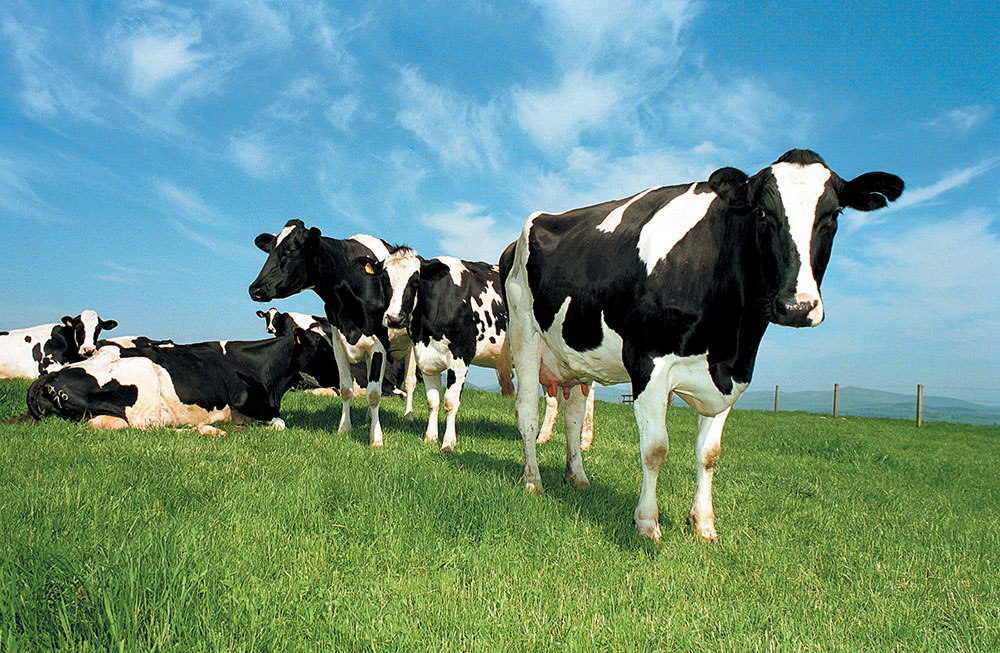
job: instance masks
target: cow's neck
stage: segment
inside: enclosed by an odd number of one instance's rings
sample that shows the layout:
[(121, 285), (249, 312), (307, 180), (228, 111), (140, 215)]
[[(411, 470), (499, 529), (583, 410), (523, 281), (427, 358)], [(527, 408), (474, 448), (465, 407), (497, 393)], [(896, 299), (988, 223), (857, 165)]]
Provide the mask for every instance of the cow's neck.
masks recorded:
[(362, 302), (347, 280), (355, 272), (347, 267), (354, 264), (354, 259), (359, 252), (352, 252), (348, 241), (322, 237), (313, 255), (308, 262), (309, 281), (317, 294), (324, 302), (327, 317), (333, 327), (337, 328), (351, 344), (356, 344), (362, 336), (378, 336), (387, 346), (388, 338), (385, 328), (373, 320), (371, 312)]

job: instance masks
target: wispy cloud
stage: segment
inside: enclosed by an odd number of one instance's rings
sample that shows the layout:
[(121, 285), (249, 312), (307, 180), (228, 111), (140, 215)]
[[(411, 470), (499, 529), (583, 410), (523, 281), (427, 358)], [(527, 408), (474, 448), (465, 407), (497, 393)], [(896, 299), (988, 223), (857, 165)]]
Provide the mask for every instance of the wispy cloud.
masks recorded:
[(224, 220), (223, 216), (206, 202), (194, 190), (182, 188), (168, 179), (162, 179), (154, 184), (159, 194), (181, 212), (185, 218), (205, 225), (220, 225)]
[(456, 202), (450, 210), (426, 216), (420, 221), (425, 225), (439, 232), (439, 246), (444, 254), (452, 255), (467, 260), (479, 260), (495, 263), (506, 246), (516, 238), (520, 230), (519, 226), (502, 224), (485, 212), (484, 207), (465, 202)]
[(973, 104), (950, 109), (939, 115), (924, 121), (921, 126), (932, 130), (956, 132), (962, 134), (968, 133), (986, 123), (993, 115), (996, 109), (991, 105)]
[(276, 149), (263, 132), (255, 132), (231, 136), (229, 140), (228, 153), (230, 159), (246, 172), (252, 176), (259, 178), (267, 178), (272, 177), (282, 169)]
[(605, 122), (623, 95), (621, 80), (614, 75), (597, 76), (582, 70), (573, 70), (566, 74), (557, 87), (538, 91), (516, 90), (513, 95), (519, 123), (534, 139), (546, 147), (569, 146), (575, 143), (580, 132)]
[(490, 104), (481, 105), (446, 88), (432, 84), (425, 79), (417, 68), (409, 66), (401, 69), (399, 94), (402, 106), (396, 116), (400, 124), (441, 157), (446, 164), (462, 168), (481, 169), (495, 167), (498, 163), (502, 146), (497, 130), (500, 115), (497, 106)]
[(151, 279), (161, 276), (161, 271), (153, 269), (121, 265), (117, 263), (106, 260), (103, 264), (105, 271), (93, 274), (95, 278), (104, 282), (135, 286), (146, 283)]
[(207, 58), (206, 54), (194, 51), (192, 47), (200, 41), (200, 34), (184, 34), (167, 36), (162, 34), (145, 34), (132, 39), (129, 49), (129, 70), (131, 89), (140, 96), (147, 97), (172, 80), (185, 77), (198, 68), (199, 63)]

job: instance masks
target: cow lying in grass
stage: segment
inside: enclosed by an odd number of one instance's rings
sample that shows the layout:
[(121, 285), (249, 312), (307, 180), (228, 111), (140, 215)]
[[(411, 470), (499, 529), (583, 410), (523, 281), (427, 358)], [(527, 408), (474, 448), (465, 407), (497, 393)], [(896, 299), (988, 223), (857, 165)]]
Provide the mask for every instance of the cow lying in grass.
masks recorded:
[(94, 310), (87, 310), (75, 317), (65, 316), (60, 323), (46, 324), (28, 328), (8, 331), (0, 331), (0, 379), (23, 378), (32, 379), (48, 372), (57, 370), (64, 365), (79, 361), (94, 353), (96, 340), (102, 330), (110, 330), (118, 326), (115, 320), (102, 320)]
[(220, 341), (183, 345), (172, 344), (127, 348), (112, 345), (103, 347), (92, 357), (41, 377), (29, 387), (27, 401), (30, 414), (37, 419), (51, 414), (74, 420), (86, 419), (97, 428), (195, 426), (202, 434), (221, 435), (225, 433), (210, 424), (225, 422), (269, 421), (274, 428), (282, 430), (285, 424), (278, 416), (282, 395), (298, 381), (300, 372), (311, 362), (322, 340), (318, 334), (299, 330), (294, 335), (258, 341)]

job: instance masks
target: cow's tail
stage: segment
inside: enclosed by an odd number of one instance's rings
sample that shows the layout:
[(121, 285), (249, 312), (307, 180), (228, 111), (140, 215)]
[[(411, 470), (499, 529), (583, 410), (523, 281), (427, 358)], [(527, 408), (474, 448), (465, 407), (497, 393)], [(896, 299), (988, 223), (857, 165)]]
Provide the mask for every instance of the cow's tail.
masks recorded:
[(510, 397), (514, 395), (515, 391), (513, 380), (513, 360), (510, 342), (509, 332), (501, 348), (500, 356), (497, 362), (496, 369), (497, 378), (501, 391), (502, 397)]

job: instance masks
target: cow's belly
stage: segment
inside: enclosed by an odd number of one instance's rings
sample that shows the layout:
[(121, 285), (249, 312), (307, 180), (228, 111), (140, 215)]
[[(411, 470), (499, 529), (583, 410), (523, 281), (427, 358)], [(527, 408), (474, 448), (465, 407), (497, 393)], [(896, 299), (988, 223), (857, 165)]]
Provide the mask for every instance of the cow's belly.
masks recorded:
[(484, 367), (495, 368), (500, 358), (506, 335), (506, 332), (498, 332), (495, 327), (495, 321), (494, 326), (487, 329), (485, 333), (477, 341), (476, 353), (472, 361), (473, 365)]
[(338, 332), (342, 344), (349, 360), (351, 364), (366, 361), (371, 351), (373, 351), (378, 341), (376, 337), (372, 336), (362, 336), (356, 344), (351, 344)]
[[(18, 355), (14, 353), (0, 358), (0, 379), (14, 379), (21, 378), (30, 379), (38, 377), (38, 362), (34, 360), (29, 351), (26, 356)], [(50, 370), (55, 372), (57, 367)]]
[(552, 324), (548, 330), (542, 334), (547, 349), (543, 354), (543, 363), (563, 381), (577, 380), (588, 383), (592, 381), (596, 381), (605, 385), (631, 381), (622, 361), (622, 348), (623, 342), (620, 336), (610, 328), (601, 315), (602, 338), (601, 343), (597, 348), (585, 351), (578, 351), (569, 346), (563, 338), (563, 326), (571, 298), (567, 298), (556, 314)]

